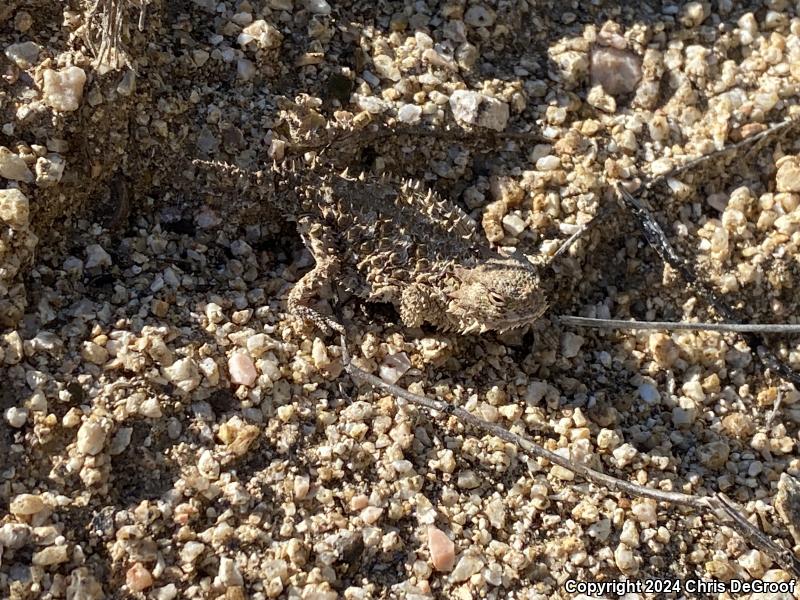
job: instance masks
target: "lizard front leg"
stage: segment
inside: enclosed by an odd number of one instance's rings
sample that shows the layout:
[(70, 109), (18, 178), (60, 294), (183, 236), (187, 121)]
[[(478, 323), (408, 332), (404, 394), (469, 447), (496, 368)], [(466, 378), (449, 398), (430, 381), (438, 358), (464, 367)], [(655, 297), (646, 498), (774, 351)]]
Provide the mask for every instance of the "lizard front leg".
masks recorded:
[(327, 335), (333, 330), (343, 334), (344, 330), (342, 325), (309, 306), (312, 299), (317, 296), (320, 288), (333, 279), (340, 270), (340, 260), (336, 257), (334, 246), (328, 242), (323, 226), (304, 217), (298, 223), (298, 229), (304, 242), (315, 262), (314, 267), (299, 280), (292, 288), (287, 299), (287, 307), (290, 313), (304, 322), (311, 322)]

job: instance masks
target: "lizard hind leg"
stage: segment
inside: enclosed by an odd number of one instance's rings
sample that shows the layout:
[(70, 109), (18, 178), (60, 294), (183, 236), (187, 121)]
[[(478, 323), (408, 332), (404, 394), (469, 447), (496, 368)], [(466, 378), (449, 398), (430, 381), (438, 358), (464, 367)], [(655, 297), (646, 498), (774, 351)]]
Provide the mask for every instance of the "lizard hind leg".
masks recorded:
[(345, 330), (343, 326), (332, 318), (324, 315), (310, 306), (311, 301), (317, 295), (321, 287), (332, 280), (340, 270), (340, 263), (331, 245), (325, 243), (325, 238), (320, 225), (310, 225), (306, 219), (299, 222), (299, 229), (304, 242), (314, 258), (315, 266), (300, 279), (292, 288), (287, 299), (287, 307), (289, 312), (304, 323), (310, 323), (316, 326), (326, 335), (333, 331), (343, 334)]

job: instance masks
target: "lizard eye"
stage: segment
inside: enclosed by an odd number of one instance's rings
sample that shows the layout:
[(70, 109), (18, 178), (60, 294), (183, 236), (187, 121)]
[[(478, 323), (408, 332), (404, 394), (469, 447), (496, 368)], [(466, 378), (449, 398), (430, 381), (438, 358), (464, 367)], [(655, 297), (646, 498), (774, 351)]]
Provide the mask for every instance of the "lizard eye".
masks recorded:
[(492, 290), (488, 290), (487, 294), (491, 302), (496, 305), (501, 306), (505, 304), (505, 299), (502, 295), (497, 292)]

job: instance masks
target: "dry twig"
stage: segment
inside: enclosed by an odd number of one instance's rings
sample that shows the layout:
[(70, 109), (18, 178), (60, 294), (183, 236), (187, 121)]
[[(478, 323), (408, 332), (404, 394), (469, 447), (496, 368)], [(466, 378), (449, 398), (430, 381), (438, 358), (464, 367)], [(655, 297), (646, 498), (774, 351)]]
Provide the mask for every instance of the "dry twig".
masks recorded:
[(638, 485), (603, 473), (554, 453), (524, 437), (476, 416), (462, 408), (447, 403), (443, 401), (412, 393), (397, 385), (389, 384), (352, 364), (344, 335), (340, 339), (343, 364), (348, 374), (357, 382), (362, 382), (430, 411), (435, 419), (437, 413), (453, 416), (461, 422), (512, 444), (529, 457), (543, 459), (560, 466), (593, 483), (610, 490), (624, 492), (634, 496), (650, 498), (658, 501), (685, 506), (710, 513), (715, 519), (729, 525), (749, 543), (763, 552), (787, 572), (800, 576), (800, 561), (791, 550), (770, 538), (748, 520), (736, 505), (722, 493), (711, 496), (698, 496), (675, 492), (669, 492)]
[(776, 333), (791, 334), (800, 333), (800, 324), (748, 324), (732, 323), (690, 322), (643, 321), (614, 319), (607, 319), (562, 315), (557, 318), (562, 324), (584, 327), (612, 329), (639, 330), (686, 330), (743, 333)]

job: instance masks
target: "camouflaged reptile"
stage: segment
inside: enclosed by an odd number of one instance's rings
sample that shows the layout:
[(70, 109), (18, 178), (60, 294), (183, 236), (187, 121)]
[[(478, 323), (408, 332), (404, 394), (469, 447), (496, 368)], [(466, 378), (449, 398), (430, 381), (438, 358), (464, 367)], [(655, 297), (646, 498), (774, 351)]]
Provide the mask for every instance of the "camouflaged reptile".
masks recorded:
[(320, 175), (318, 169), (299, 174), (291, 169), (252, 173), (221, 163), (194, 162), (225, 172), (239, 182), (254, 184), (259, 195), (285, 218), (294, 221), (315, 262), (314, 267), (295, 284), (288, 297), (288, 308), (291, 313), (326, 330), (342, 331), (342, 326), (311, 307), (324, 284), (333, 283), (368, 301), (389, 302), (396, 307), (404, 324), (412, 328), (428, 323), (439, 329), (464, 333), (502, 332), (527, 325), (537, 320), (547, 308), (536, 269), (521, 253), (505, 257), (494, 251), (481, 237), (475, 222), (459, 207), (417, 183), (349, 176), (345, 173)]

